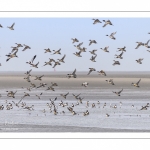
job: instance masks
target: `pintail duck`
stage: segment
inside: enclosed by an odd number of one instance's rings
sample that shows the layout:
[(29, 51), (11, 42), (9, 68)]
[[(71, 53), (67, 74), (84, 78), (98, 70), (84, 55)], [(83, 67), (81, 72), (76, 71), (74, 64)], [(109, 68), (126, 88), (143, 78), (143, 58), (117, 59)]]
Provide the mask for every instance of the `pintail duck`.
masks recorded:
[(43, 75), (41, 76), (35, 76), (37, 77), (33, 80), (40, 80), (41, 81), (43, 76), (45, 76)]
[(65, 63), (64, 60), (64, 58), (67, 56), (65, 55), (60, 59), (56, 59), (59, 60), (61, 62)]
[(32, 64), (34, 63), (30, 64), (32, 68), (33, 67), (38, 68), (38, 66), (39, 62), (36, 64)]
[(72, 111), (72, 114), (74, 115), (78, 114), (74, 111)]
[(78, 98), (81, 93), (77, 95), (73, 94), (72, 94), (77, 100)]
[(130, 84), (136, 87), (140, 87), (139, 84), (141, 80), (140, 78), (139, 81), (136, 83), (132, 83)]
[(40, 95), (34, 95), (39, 98), (37, 99), (42, 99), (40, 97), (43, 93), (38, 94)]
[(150, 48), (150, 46), (148, 46), (148, 44), (150, 40), (148, 40), (145, 44), (144, 42), (144, 46), (147, 48)]
[(33, 64), (34, 59), (35, 61), (36, 55), (34, 55), (32, 59), (30, 60), (32, 61), (25, 62), (31, 65), (32, 64)]
[(84, 116), (89, 115), (89, 111), (87, 109), (85, 113), (84, 111), (83, 114)]
[(28, 49), (31, 49), (31, 47), (29, 47), (29, 46), (24, 44), (25, 47), (24, 48), (22, 51), (24, 51)]
[(56, 83), (51, 82), (51, 86), (58, 86), (58, 84)]
[(21, 100), (28, 96), (30, 96), (30, 94), (25, 92), (24, 91), (24, 95), (21, 99)]
[(82, 51), (78, 51), (80, 52), (72, 53), (78, 57), (83, 57), (80, 55)]
[(74, 104), (72, 103), (71, 107), (74, 107)]
[(15, 52), (13, 51), (18, 51), (18, 47), (11, 47), (12, 49), (11, 53)]
[(16, 43), (15, 43), (19, 49), (19, 47), (23, 47), (22, 44)]
[(31, 82), (30, 77), (32, 75), (29, 75), (23, 79), (26, 79), (27, 82)]
[(50, 90), (55, 91), (55, 89), (51, 86), (47, 87), (48, 88), (44, 91)]
[(82, 99), (83, 101), (84, 97), (83, 98), (79, 97), (78, 98), (79, 101), (82, 105)]
[(120, 96), (120, 95), (123, 90), (123, 88), (121, 91), (117, 92), (111, 91), (114, 93), (118, 96)]
[(102, 23), (99, 19), (91, 19), (94, 20), (93, 24)]
[(137, 61), (136, 59), (137, 63), (142, 64), (142, 62), (143, 58), (139, 58)]
[(113, 25), (110, 20), (106, 20), (108, 21), (104, 20), (102, 21), (106, 23), (102, 26), (105, 27), (107, 25)]
[(93, 43), (96, 44), (98, 43), (94, 40), (88, 40), (90, 41), (89, 46)]
[(105, 35), (108, 36), (112, 39), (114, 40), (117, 39), (113, 36), (118, 32), (114, 32), (109, 35)]
[(109, 79), (111, 80), (104, 80), (108, 82), (108, 84), (110, 84), (115, 85), (113, 81), (113, 79)]
[(30, 73), (31, 73), (32, 69), (31, 69), (24, 74), (31, 76)]
[(144, 46), (144, 43), (140, 42), (135, 42), (137, 43), (138, 43), (138, 44), (135, 49), (137, 49), (141, 46)]
[(84, 43), (82, 42), (77, 45), (73, 45), (78, 49), (80, 48), (80, 46)]
[(58, 50), (52, 50), (55, 52), (51, 55), (57, 54), (60, 54), (61, 56), (60, 50), (61, 52), (61, 48)]
[(123, 48), (118, 48), (119, 50), (118, 51), (126, 52), (125, 47), (126, 49), (125, 45)]
[(89, 51), (89, 52), (94, 55), (98, 55), (94, 53), (98, 50), (93, 49), (95, 50)]
[(27, 109), (31, 111), (32, 110), (34, 110), (33, 106), (34, 108), (34, 105), (30, 106), (27, 106), (22, 109)]
[(69, 93), (69, 92), (65, 94), (60, 94), (62, 97), (66, 99), (66, 98)]
[(51, 54), (51, 50), (48, 48), (43, 50), (45, 50), (45, 53), (50, 52)]
[(74, 41), (72, 43), (78, 42), (80, 41), (76, 38), (73, 39), (73, 38), (70, 39)]
[(73, 108), (71, 107), (67, 107), (67, 108), (71, 113), (73, 110)]
[(94, 68), (88, 68), (90, 69), (87, 75), (89, 75), (92, 71), (96, 71), (96, 69)]
[(103, 50), (103, 48), (99, 48), (101, 49), (105, 52), (110, 52), (108, 50), (109, 46), (105, 47)]
[(123, 56), (123, 52), (119, 54), (120, 55), (115, 54), (116, 57), (114, 58), (118, 58), (123, 59), (122, 54)]
[(49, 60), (48, 62), (43, 62), (46, 63), (42, 66), (51, 65), (52, 65), (52, 64)]
[(55, 63), (53, 67), (51, 68), (54, 68), (58, 65), (62, 65), (57, 61), (55, 61)]
[(118, 61), (113, 60), (115, 62), (111, 65), (115, 66), (113, 65), (120, 65), (120, 62)]
[(82, 52), (86, 52), (86, 49), (88, 48), (82, 47), (84, 48), (79, 47), (78, 49)]
[(4, 106), (2, 105), (0, 105), (0, 110), (3, 110), (4, 108)]
[(102, 71), (96, 71), (100, 74), (99, 75), (107, 76), (106, 75), (105, 71), (101, 70)]
[(111, 115), (107, 114), (106, 113), (106, 117), (109, 117)]
[(84, 82), (83, 81), (82, 86), (86, 87), (90, 84), (88, 82)]
[(10, 60), (11, 58), (18, 57), (17, 55), (16, 55), (18, 51), (17, 51), (12, 54), (5, 55), (9, 58), (6, 59), (6, 62)]
[(37, 86), (35, 84), (31, 82), (31, 86), (29, 87), (34, 88)]
[(96, 54), (95, 56), (93, 56), (89, 59), (93, 62), (96, 62), (95, 59), (97, 56)]
[(13, 28), (15, 24), (14, 22), (10, 27), (8, 25), (7, 28), (9, 28), (10, 30), (14, 30), (14, 28)]
[(44, 83), (40, 83), (40, 85), (36, 88), (44, 87), (48, 84)]
[(15, 98), (15, 95), (17, 91), (13, 92), (14, 91), (5, 91), (8, 92), (7, 95), (9, 97), (11, 97)]
[(76, 69), (72, 72), (74, 73), (68, 74), (67, 75), (68, 79), (71, 78), (76, 78), (77, 77), (76, 73)]
[(96, 107), (94, 102), (92, 105), (92, 108)]

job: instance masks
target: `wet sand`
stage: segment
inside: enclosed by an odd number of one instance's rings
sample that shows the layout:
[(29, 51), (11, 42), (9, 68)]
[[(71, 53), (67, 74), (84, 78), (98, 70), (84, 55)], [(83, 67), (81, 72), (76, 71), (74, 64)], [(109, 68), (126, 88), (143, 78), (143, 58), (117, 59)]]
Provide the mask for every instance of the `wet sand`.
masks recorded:
[[(65, 75), (70, 72), (56, 73), (46, 73), (34, 72), (32, 73), (31, 82), (37, 85), (41, 83), (47, 83), (47, 86), (43, 88), (33, 89), (30, 92), (25, 89), (30, 86), (30, 83), (24, 80), (24, 72), (20, 72), (8, 73), (4, 72), (0, 74), (0, 93), (2, 96), (0, 99), (0, 105), (6, 105), (5, 100), (18, 102), (24, 94), (24, 92), (30, 93), (30, 97), (26, 97), (23, 101), (27, 103), (27, 105), (34, 105), (34, 111), (30, 111), (21, 109), (13, 105), (14, 108), (11, 110), (0, 110), (0, 132), (150, 132), (150, 121), (149, 116), (150, 110), (140, 111), (141, 106), (143, 106), (147, 103), (149, 103), (150, 92), (150, 83), (149, 72), (143, 73), (131, 72), (119, 73), (113, 72), (107, 73), (107, 76), (101, 76), (96, 73), (91, 73), (91, 75), (86, 75), (86, 72), (80, 72), (77, 78), (73, 78), (69, 79)], [(63, 108), (58, 105), (61, 100), (69, 103), (69, 106), (77, 102), (71, 94), (77, 94), (81, 93), (81, 97), (84, 97), (83, 103), (78, 106), (74, 107), (75, 111), (79, 114), (74, 116), (67, 110), (67, 106)], [(59, 114), (55, 116), (53, 113), (49, 113), (49, 111), (46, 105), (50, 98), (54, 98), (58, 97), (56, 104), (57, 105)], [(15, 97), (15, 99), (7, 97), (6, 90), (17, 90)], [(55, 87), (55, 91), (45, 91), (47, 87), (51, 85), (51, 82), (56, 82), (59, 87)], [(131, 86), (132, 82), (136, 83), (141, 77), (140, 88), (138, 88)], [(34, 80), (36, 75), (42, 75), (46, 75), (42, 79), (42, 81), (38, 81)], [(116, 96), (112, 91), (120, 91), (123, 87), (123, 91), (120, 97)], [(60, 94), (64, 93), (70, 92), (66, 100), (61, 97)], [(84, 117), (83, 115), (83, 111), (88, 109), (91, 115)], [(43, 92), (41, 100), (38, 100), (35, 94), (40, 94), (38, 93)], [(106, 82), (106, 80), (113, 79), (115, 85), (111, 85)], [(88, 87), (80, 86), (84, 81), (89, 83)], [(117, 104), (118, 109), (110, 108), (110, 105), (114, 105)], [(89, 101), (90, 107), (86, 108), (86, 102)], [(46, 116), (41, 112), (44, 108), (46, 111)], [(96, 103), (96, 108), (91, 107), (92, 103)], [(103, 108), (103, 104), (106, 102), (107, 104), (106, 108)], [(63, 110), (67, 113), (62, 116), (62, 110)], [(107, 112), (111, 117), (105, 117)], [(120, 107), (120, 100), (124, 104)], [(135, 106), (133, 109), (131, 106), (133, 103)], [(100, 101), (100, 105), (97, 104), (97, 101)], [(11, 121), (13, 122), (11, 125)]]

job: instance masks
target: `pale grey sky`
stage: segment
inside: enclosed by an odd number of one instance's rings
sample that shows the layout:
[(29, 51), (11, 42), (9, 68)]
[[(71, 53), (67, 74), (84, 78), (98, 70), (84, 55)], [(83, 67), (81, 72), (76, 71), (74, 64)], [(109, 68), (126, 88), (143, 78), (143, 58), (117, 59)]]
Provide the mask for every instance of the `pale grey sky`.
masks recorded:
[[(0, 71), (26, 71), (32, 68), (35, 71), (53, 71), (52, 66), (43, 66), (45, 61), (47, 61), (51, 58), (58, 59), (62, 58), (64, 54), (66, 54), (65, 63), (60, 63), (62, 65), (54, 67), (56, 71), (73, 71), (76, 67), (77, 71), (88, 71), (90, 66), (97, 70), (116, 71), (149, 71), (150, 55), (146, 47), (142, 46), (137, 49), (135, 49), (137, 41), (146, 43), (150, 38), (150, 34), (147, 33), (150, 32), (150, 23), (149, 18), (97, 18), (101, 21), (110, 19), (114, 26), (109, 25), (103, 28), (104, 21), (103, 23), (93, 25), (93, 21), (92, 18), (0, 18), (0, 24), (4, 27), (0, 29), (0, 63), (3, 65), (0, 67)], [(32, 48), (23, 52), (22, 49), (24, 48), (20, 48), (17, 54), (19, 58), (14, 58), (6, 62), (7, 57), (5, 55), (11, 52), (11, 46), (16, 46), (15, 42), (28, 45)], [(83, 42), (83, 46), (87, 48), (87, 53), (81, 53), (82, 57), (77, 57), (72, 53), (79, 52), (73, 45), (71, 38), (77, 38), (79, 42)], [(118, 47), (123, 47), (126, 46), (126, 51), (123, 55), (123, 59), (114, 59), (114, 54), (120, 54), (120, 52), (116, 52)], [(39, 61), (39, 68), (33, 68), (25, 62), (28, 61), (35, 55), (38, 57), (34, 60), (34, 64)], [(44, 53), (44, 48), (49, 48), (52, 50), (57, 50), (61, 47), (61, 55), (51, 55), (51, 53)], [(97, 49), (97, 53), (96, 62), (89, 61), (92, 55), (88, 52), (94, 49)], [(113, 32), (118, 32), (115, 34), (116, 40), (113, 40), (105, 35), (110, 34)], [(120, 66), (113, 66), (113, 60), (119, 60), (121, 64)], [(105, 47), (109, 46), (110, 53), (106, 53), (100, 49)], [(97, 40), (97, 44), (93, 44), (89, 47), (89, 39), (93, 40)], [(138, 64), (135, 60), (140, 58), (144, 58), (143, 64)], [(11, 26), (15, 21), (14, 31), (8, 29), (7, 26)]]

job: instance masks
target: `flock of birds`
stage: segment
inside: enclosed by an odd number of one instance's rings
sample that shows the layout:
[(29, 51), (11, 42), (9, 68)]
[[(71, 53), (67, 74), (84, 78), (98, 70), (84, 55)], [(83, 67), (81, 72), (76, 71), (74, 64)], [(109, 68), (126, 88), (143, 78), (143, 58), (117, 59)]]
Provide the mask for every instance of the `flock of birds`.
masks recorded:
[[(13, 101), (8, 103), (7, 99), (6, 101), (7, 105), (6, 104), (6, 109), (9, 110), (13, 109), (13, 105), (17, 106), (15, 107), (26, 109), (31, 111), (34, 110), (34, 105), (29, 106), (24, 102), (23, 101), (25, 97), (29, 97), (30, 95), (29, 93), (25, 92), (24, 93), (24, 94), (18, 102)], [(73, 114), (74, 115), (78, 114), (74, 109), (74, 107), (80, 104), (83, 104), (82, 99), (83, 101), (84, 97), (80, 97), (81, 93), (76, 95), (72, 94), (77, 101), (76, 105), (72, 103), (70, 107), (68, 103), (69, 102), (63, 102), (63, 100), (60, 101), (59, 106), (63, 107), (67, 106), (67, 110)], [(19, 50), (19, 48), (23, 47), (22, 51), (26, 51), (27, 49), (31, 49), (31, 47), (25, 44), (14, 43), (17, 45), (11, 47), (12, 49), (10, 53), (6, 55), (7, 57), (6, 62), (10, 61), (10, 59), (17, 57), (17, 53)], [(48, 85), (45, 83), (40, 83), (40, 85), (36, 85), (32, 83), (31, 76), (32, 69), (31, 69), (25, 73), (26, 77), (24, 77), (24, 81), (25, 79), (31, 85), (26, 90), (31, 91), (32, 89), (36, 89), (35, 90), (39, 88), (45, 87)], [(65, 53), (60, 59), (54, 60), (53, 58), (49, 58), (49, 61), (45, 62), (44, 66), (49, 65), (53, 67), (54, 69), (57, 65), (61, 65), (61, 63), (65, 63), (65, 59), (66, 55)], [(55, 102), (57, 99), (57, 97), (53, 99), (49, 99), (50, 101), (51, 102), (46, 104), (51, 112), (53, 112), (55, 116), (56, 115), (58, 114), (58, 107)], [(88, 49), (84, 47), (80, 47), (83, 45), (83, 42), (73, 46), (76, 47), (78, 51), (74, 53), (73, 54), (78, 57), (83, 57), (80, 55)], [(46, 48), (44, 53), (53, 53), (50, 55), (61, 55), (61, 48), (57, 50), (50, 50), (50, 48)], [(125, 46), (121, 48), (118, 48), (118, 52), (122, 52), (119, 55), (115, 53), (115, 58), (119, 59), (123, 59), (123, 53), (127, 51)], [(30, 65), (30, 67), (38, 68), (39, 62), (34, 63), (37, 55), (34, 55), (32, 59), (26, 63)], [(93, 49), (95, 50), (89, 51), (92, 55), (90, 59), (92, 62), (96, 62), (95, 58), (96, 60), (97, 55), (96, 53), (97, 49)], [(57, 85), (59, 84), (51, 82), (51, 85), (47, 87), (45, 91), (55, 91), (55, 86), (59, 86)], [(149, 40), (145, 43), (139, 42), (135, 42), (138, 44), (135, 49), (137, 49), (141, 46), (145, 46), (146, 48), (150, 48), (148, 44), (150, 40)], [(71, 73), (67, 74), (67, 79), (73, 78), (77, 78), (76, 69)], [(17, 91), (6, 91), (7, 93), (7, 97), (15, 98), (15, 93), (16, 95)], [(103, 20), (104, 24), (103, 27), (105, 27), (109, 25), (113, 26), (112, 22), (109, 20)], [(116, 40), (115, 35), (118, 32), (114, 32), (109, 35), (105, 35), (107, 36), (113, 40)], [(140, 87), (139, 84), (141, 80), (140, 78), (136, 83), (132, 83), (130, 84), (138, 88)], [(100, 74), (98, 75), (107, 76), (106, 72), (103, 70), (99, 70), (101, 71), (96, 71)], [(121, 92), (124, 90), (122, 89), (118, 91), (111, 91), (118, 96), (121, 96)], [(69, 92), (59, 95), (64, 99), (66, 99), (69, 94)], [(89, 68), (87, 75), (89, 75), (94, 71), (97, 69), (93, 68)], [(42, 76), (36, 76), (34, 80), (37, 80), (42, 81), (43, 76), (45, 75), (40, 75)], [(109, 46), (100, 49), (107, 53), (109, 53)], [(115, 85), (113, 81), (113, 79), (106, 80), (107, 84)], [(89, 40), (89, 46), (93, 44), (97, 44), (96, 40)], [(99, 19), (92, 19), (94, 20), (93, 24), (96, 25), (94, 24), (102, 23)], [(77, 43), (80, 41), (76, 38), (72, 38), (72, 44)], [(142, 106), (141, 110), (145, 110), (149, 107), (149, 103), (148, 103), (144, 106)], [(117, 60), (112, 60), (114, 61), (113, 66), (118, 65), (121, 63)], [(89, 110), (87, 110), (81, 113), (85, 116), (89, 115)], [(84, 82), (80, 85), (86, 87), (90, 84), (88, 82)], [(137, 63), (142, 64), (142, 62), (143, 58), (138, 58), (140, 59), (136, 59)], [(34, 95), (38, 98), (39, 100), (43, 94), (43, 92), (39, 94)], [(8, 27), (10, 30), (14, 30), (14, 27), (15, 23), (12, 24), (12, 25)], [(2, 110), (5, 108), (4, 105), (0, 105), (0, 110)], [(86, 104), (86, 108), (90, 107), (89, 106), (89, 101), (87, 101)], [(96, 107), (96, 103), (92, 103), (92, 108)], [(110, 107), (117, 108), (117, 106), (116, 105)], [(61, 113), (65, 114), (65, 110), (59, 113)], [(3, 27), (0, 23), (0, 28), (4, 28)], [(43, 113), (47, 112), (44, 108)], [(98, 101), (97, 104), (100, 105), (100, 101)], [(107, 114), (105, 115), (108, 117), (111, 115)], [(103, 108), (107, 105), (104, 103)], [(119, 105), (122, 105), (121, 101)], [(149, 50), (146, 51), (150, 52)]]

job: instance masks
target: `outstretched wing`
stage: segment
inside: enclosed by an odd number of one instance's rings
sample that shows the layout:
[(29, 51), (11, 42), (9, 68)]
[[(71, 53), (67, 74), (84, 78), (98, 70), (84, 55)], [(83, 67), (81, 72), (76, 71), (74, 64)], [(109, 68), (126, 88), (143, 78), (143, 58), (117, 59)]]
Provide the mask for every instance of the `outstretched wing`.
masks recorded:
[(122, 90), (117, 93), (120, 94), (123, 90), (122, 88)]
[(72, 74), (74, 75), (76, 73), (76, 69), (75, 69)]
[(14, 22), (11, 27), (12, 29), (15, 24)]
[(123, 51), (119, 56), (121, 57), (123, 55)]
[(141, 80), (140, 78), (139, 80), (136, 84), (138, 85)]
[(36, 54), (31, 60), (32, 64), (33, 62), (36, 57)]

